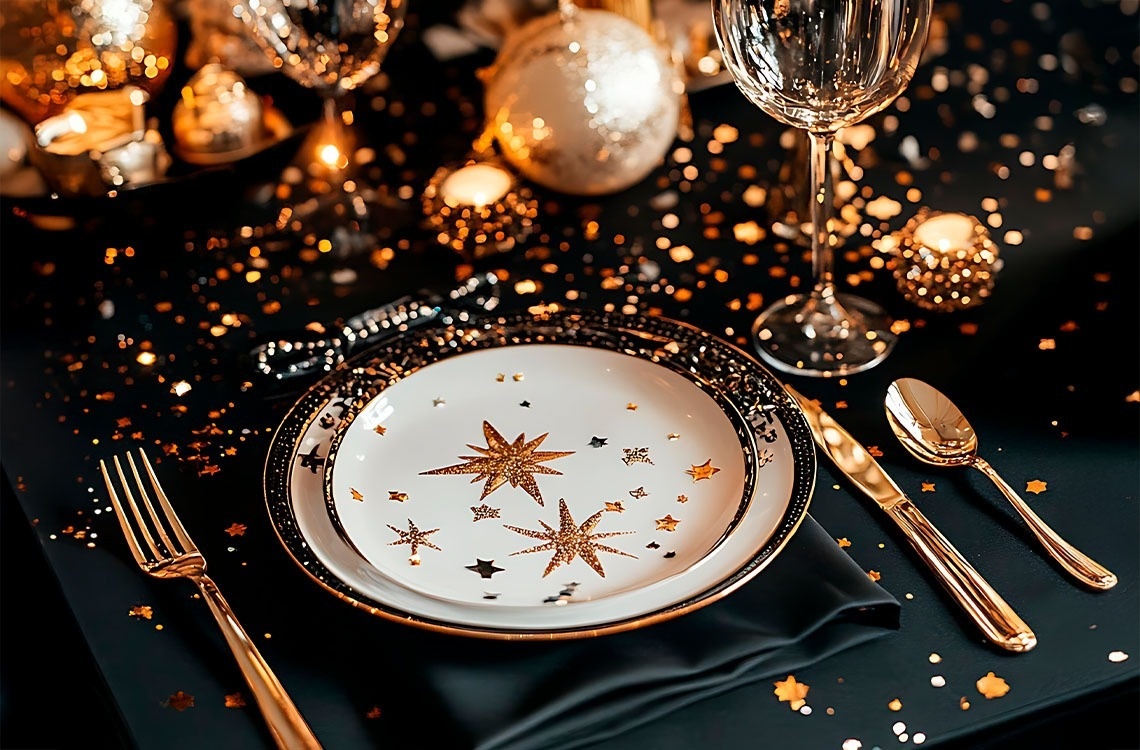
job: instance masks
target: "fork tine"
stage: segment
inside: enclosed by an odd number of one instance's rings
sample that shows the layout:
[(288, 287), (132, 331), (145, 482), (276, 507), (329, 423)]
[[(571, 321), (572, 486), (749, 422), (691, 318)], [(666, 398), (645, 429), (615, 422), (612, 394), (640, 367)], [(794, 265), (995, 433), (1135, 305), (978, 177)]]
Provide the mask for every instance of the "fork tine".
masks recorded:
[[(145, 508), (153, 526), (166, 550), (167, 555), (174, 556), (181, 554), (181, 550), (172, 542), (156, 510), (144, 483), (139, 473), (132, 455), (128, 452), (126, 459), (134, 479), (138, 494), (141, 503)], [(147, 533), (148, 541), (154, 546), (154, 539)], [(163, 555), (162, 551), (155, 546), (156, 554)], [(139, 520), (145, 531), (146, 527), (140, 515)], [(125, 475), (123, 479), (124, 485), (128, 484)], [(127, 490), (128, 498), (132, 497)]]
[[(134, 494), (131, 490), (131, 483), (127, 478), (118, 456), (115, 456), (114, 461), (124, 495), (135, 519), (140, 533), (155, 559), (169, 556), (169, 551), (161, 549), (152, 535), (149, 527), (139, 507)], [(153, 510), (144, 494), (142, 499), (152, 521), (158, 522)], [(129, 453), (126, 457), (129, 464), (134, 468)], [(140, 484), (139, 489), (144, 489)]]
[(139, 566), (146, 566), (149, 562), (147, 557), (144, 553), (126, 515), (126, 511), (116, 491), (108, 469), (102, 458), (99, 463), (101, 472), (105, 481), (109, 496), (116, 511), (116, 515), (134, 559)]
[(173, 507), (170, 503), (168, 497), (162, 488), (145, 452), (140, 448), (139, 453), (147, 475), (171, 528), (181, 544), (185, 552), (193, 553), (199, 551), (185, 529)]

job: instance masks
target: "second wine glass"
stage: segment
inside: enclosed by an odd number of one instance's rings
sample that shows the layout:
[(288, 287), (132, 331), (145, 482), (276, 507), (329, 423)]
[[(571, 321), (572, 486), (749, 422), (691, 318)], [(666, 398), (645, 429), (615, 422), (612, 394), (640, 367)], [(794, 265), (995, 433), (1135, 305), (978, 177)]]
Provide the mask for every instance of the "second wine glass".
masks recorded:
[(835, 133), (885, 108), (906, 88), (916, 69), (928, 32), (933, 0), (712, 0), (715, 34), (726, 65), (739, 89), (759, 108), (782, 123), (806, 131), (810, 139), (810, 160), (813, 287), (809, 293), (789, 295), (765, 309), (753, 324), (754, 343), (763, 360), (781, 371), (819, 377), (840, 376), (865, 370), (883, 361), (895, 344), (889, 317), (879, 305), (862, 297), (838, 292), (835, 281), (829, 163)]

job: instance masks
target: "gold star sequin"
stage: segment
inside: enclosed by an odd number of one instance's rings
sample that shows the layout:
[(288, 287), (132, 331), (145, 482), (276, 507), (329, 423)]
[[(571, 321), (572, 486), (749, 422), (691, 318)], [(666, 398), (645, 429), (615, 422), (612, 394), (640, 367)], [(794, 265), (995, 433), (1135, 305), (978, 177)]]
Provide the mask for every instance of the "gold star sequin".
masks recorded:
[(564, 499), (559, 500), (560, 526), (557, 530), (540, 520), (543, 531), (525, 529), (508, 525), (504, 527), (519, 534), (533, 538), (547, 540), (544, 544), (515, 552), (510, 556), (553, 550), (555, 553), (543, 573), (544, 578), (558, 567), (573, 561), (578, 556), (601, 577), (605, 577), (604, 569), (597, 556), (598, 550), (636, 559), (636, 556), (597, 542), (601, 539), (634, 533), (628, 531), (616, 532), (592, 533), (606, 511), (598, 511), (577, 527)]
[(519, 434), (513, 443), (509, 443), (489, 422), (483, 421), (483, 431), (488, 446), (484, 448), (469, 444), (469, 448), (481, 454), (477, 456), (459, 456), (465, 463), (422, 472), (421, 475), (443, 475), (476, 474), (471, 483), (486, 479), (480, 501), (508, 481), (512, 487), (521, 487), (540, 505), (544, 504), (534, 474), (561, 475), (561, 471), (538, 465), (543, 462), (571, 455), (574, 451), (537, 451), (538, 446), (543, 442), (549, 433), (545, 433), (528, 443), (523, 433)]
[(643, 485), (633, 490), (629, 491), (630, 496), (635, 499), (641, 499), (648, 496), (650, 494), (644, 489)]
[(711, 479), (714, 474), (718, 473), (720, 469), (711, 465), (711, 458), (701, 465), (692, 465), (690, 469), (685, 472), (693, 477), (694, 483), (703, 479)]
[(1000, 698), (1010, 691), (1010, 687), (1004, 679), (995, 675), (993, 671), (976, 681), (976, 687), (978, 692), (988, 699)]
[(241, 693), (235, 693), (233, 694), (226, 694), (224, 697), (224, 706), (227, 708), (241, 708), (247, 705), (245, 700)]
[(500, 509), (489, 506), (485, 503), (478, 506), (471, 506), (470, 509), (474, 515), (473, 522), (500, 517)]
[(354, 488), (350, 487), (350, 491), (351, 497), (355, 500), (362, 502), (365, 500), (363, 494)]
[(401, 503), (407, 501), (409, 497), (406, 493), (399, 491), (389, 491), (389, 500), (401, 502)]
[(679, 494), (676, 499), (678, 503), (682, 503), (682, 504), (687, 502), (689, 498), (684, 494)]
[(232, 537), (245, 535), (244, 534), (248, 527), (244, 524), (234, 522), (224, 531)]
[(382, 436), (386, 434), (387, 428), (381, 425), (376, 425), (373, 430), (376, 434)]
[(931, 482), (921, 482), (921, 491), (925, 493), (926, 492), (935, 492), (935, 483)]
[(780, 702), (789, 702), (791, 710), (798, 711), (806, 702), (806, 696), (811, 688), (808, 685), (797, 682), (792, 674), (787, 676), (786, 680), (773, 683), (775, 687), (774, 693), (778, 698)]
[(851, 546), (851, 543), (846, 537), (837, 539), (838, 544), (840, 548), (846, 548)]
[(131, 608), (128, 614), (133, 617), (139, 617), (148, 620), (152, 619), (153, 615), (153, 611), (151, 607), (147, 605), (138, 605)]
[(1031, 480), (1027, 482), (1026, 492), (1030, 492), (1035, 494), (1039, 494), (1047, 490), (1047, 484), (1045, 481), (1037, 480)]
[(427, 537), (439, 530), (438, 528), (425, 531), (420, 531), (412, 521), (408, 518), (408, 531), (401, 530), (389, 524), (385, 525), (400, 536), (397, 540), (389, 543), (389, 546), (409, 544), (411, 548), (411, 555), (409, 559), (413, 565), (419, 565), (418, 548), (422, 546), (441, 551), (439, 547), (428, 541)]
[(877, 571), (873, 570), (869, 570), (867, 574), (871, 581), (878, 582), (881, 578), (881, 574)]
[(190, 708), (194, 707), (194, 696), (187, 694), (183, 691), (179, 690), (167, 699), (166, 705), (180, 712)]
[(662, 530), (672, 532), (676, 530), (676, 526), (680, 523), (680, 519), (674, 519), (671, 515), (667, 514), (666, 516), (655, 520), (656, 526), (656, 530)]
[(605, 504), (605, 510), (608, 511), (621, 513), (625, 510), (623, 506), (621, 500), (612, 502), (608, 501)]

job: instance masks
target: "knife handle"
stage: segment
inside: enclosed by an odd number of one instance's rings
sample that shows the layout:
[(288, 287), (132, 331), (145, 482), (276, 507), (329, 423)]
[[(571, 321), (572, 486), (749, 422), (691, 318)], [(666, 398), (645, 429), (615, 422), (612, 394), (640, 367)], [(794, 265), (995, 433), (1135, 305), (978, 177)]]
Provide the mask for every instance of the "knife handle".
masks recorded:
[(950, 594), (978, 626), (989, 640), (1000, 647), (1010, 651), (1023, 652), (1033, 649), (1038, 641), (1029, 627), (977, 571), (908, 498), (904, 497), (886, 511), (903, 531), (911, 545), (933, 571)]

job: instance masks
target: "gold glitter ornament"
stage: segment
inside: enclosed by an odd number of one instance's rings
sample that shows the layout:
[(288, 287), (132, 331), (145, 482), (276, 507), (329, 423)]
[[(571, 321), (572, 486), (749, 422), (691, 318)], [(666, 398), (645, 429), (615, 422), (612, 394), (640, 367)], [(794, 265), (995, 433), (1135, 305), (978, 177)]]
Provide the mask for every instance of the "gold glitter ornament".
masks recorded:
[(504, 157), (527, 178), (546, 187), (569, 194), (595, 196), (619, 192), (641, 181), (660, 164), (676, 136), (684, 85), (663, 48), (637, 23), (613, 11), (580, 8), (564, 0), (556, 11), (531, 20), (510, 34), (492, 66), (484, 71), (486, 117)]
[(172, 70), (177, 37), (174, 21), (164, 0), (3, 0), (0, 11), (0, 98), (32, 124), (60, 111), (81, 91), (114, 89), (132, 82), (152, 94), (159, 91)]

